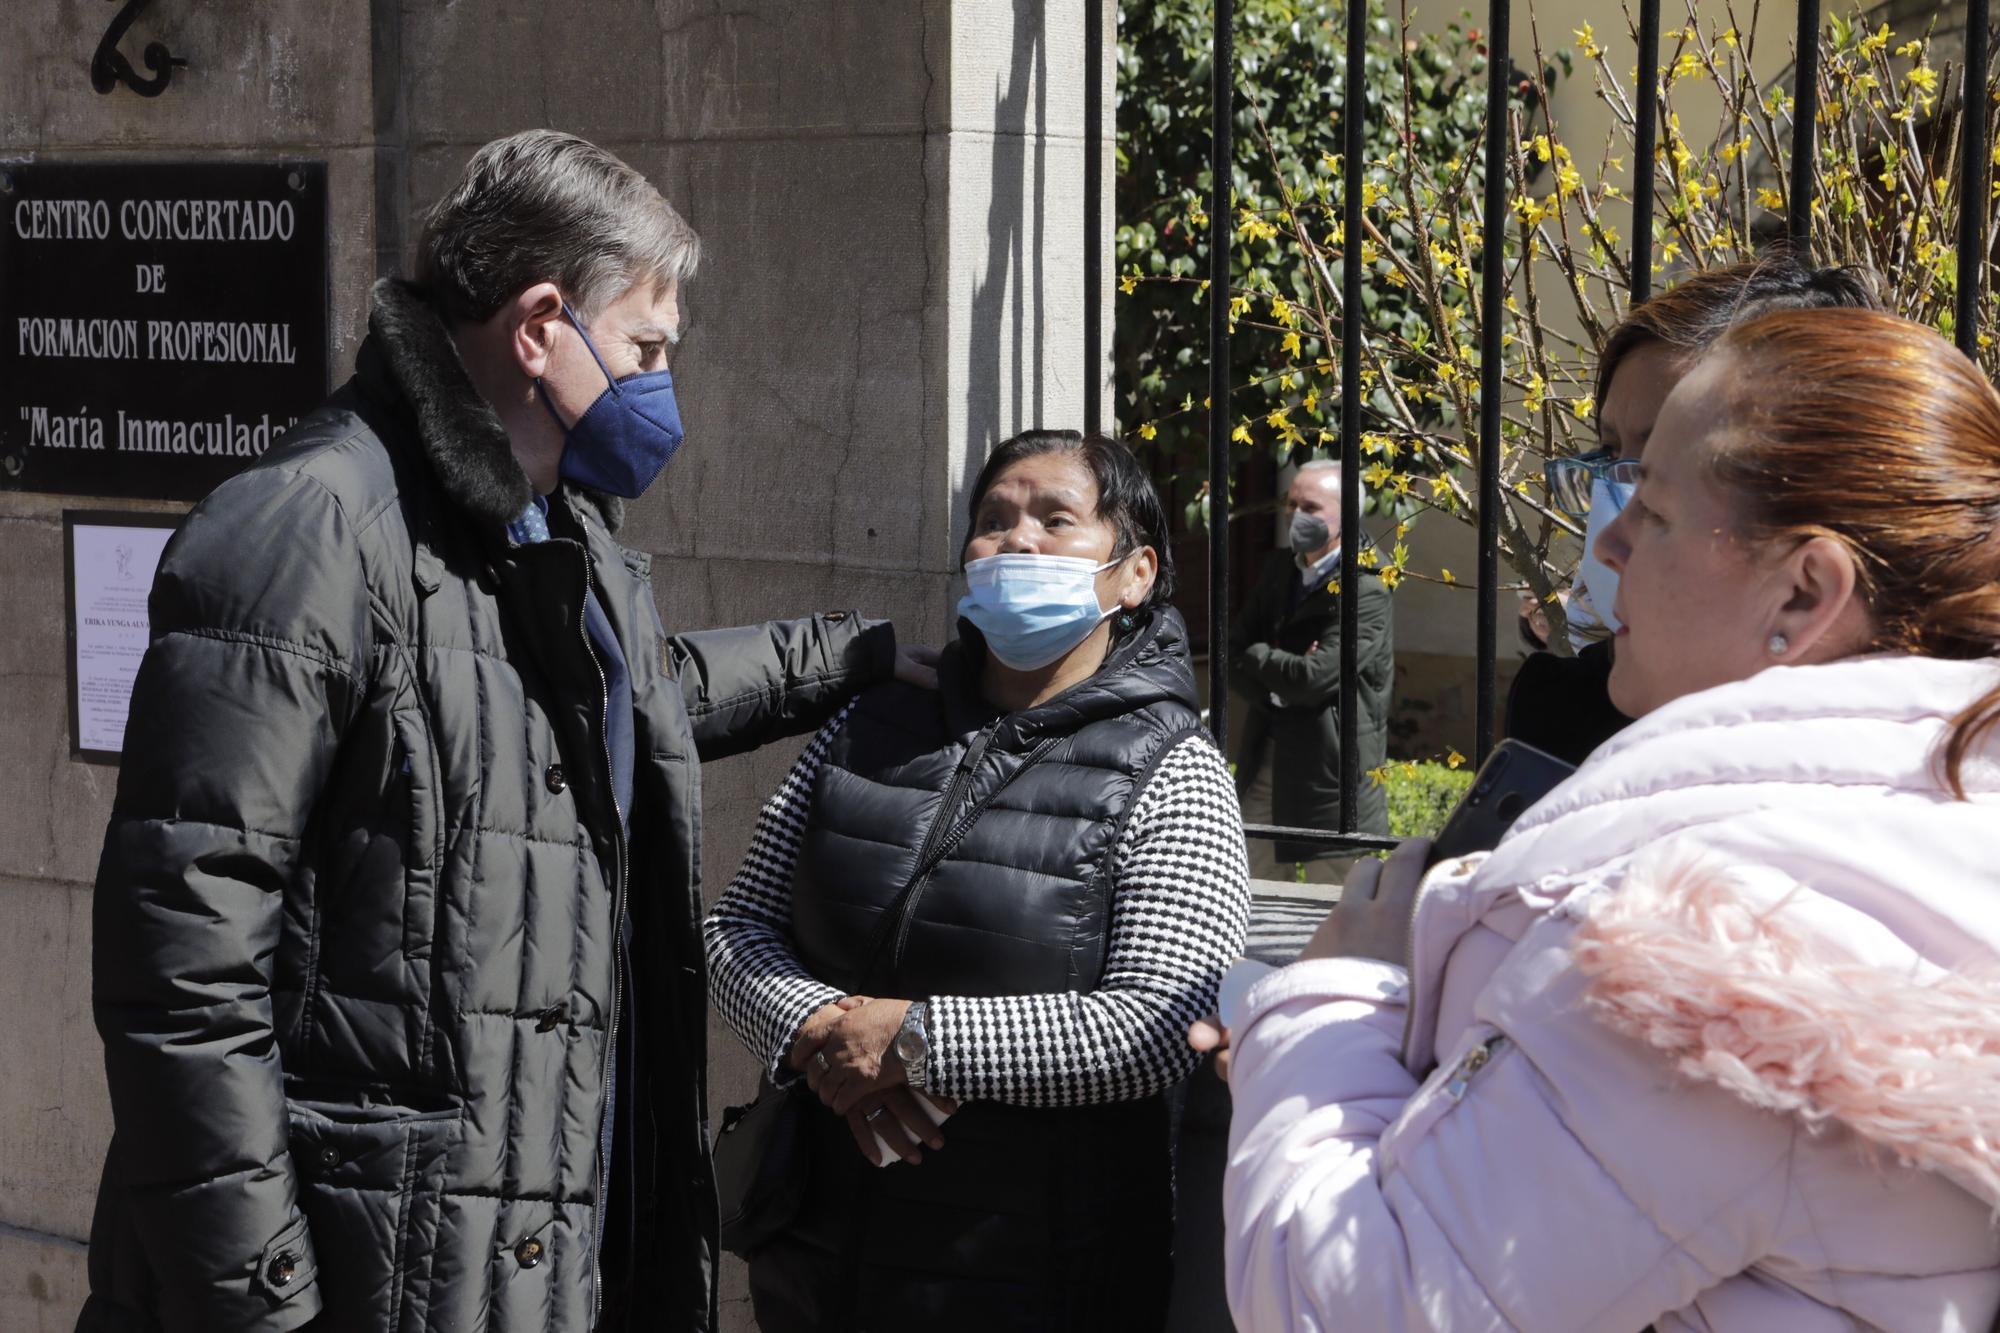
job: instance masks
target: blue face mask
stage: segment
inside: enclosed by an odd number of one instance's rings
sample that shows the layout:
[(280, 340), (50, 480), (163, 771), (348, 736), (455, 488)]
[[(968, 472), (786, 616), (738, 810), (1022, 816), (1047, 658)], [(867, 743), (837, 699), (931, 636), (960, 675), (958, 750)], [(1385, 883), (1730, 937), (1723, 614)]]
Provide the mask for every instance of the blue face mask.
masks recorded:
[(1094, 576), (1120, 562), (1116, 560), (1094, 565), (1086, 558), (1019, 554), (1003, 554), (970, 561), (964, 568), (969, 590), (958, 604), (958, 613), (979, 629), (995, 659), (1015, 670), (1035, 670), (1050, 665), (1081, 643), (1110, 612), (1099, 607)]
[(637, 499), (657, 477), (685, 438), (669, 370), (636, 373), (621, 380), (614, 379), (575, 313), (564, 303), (563, 312), (583, 339), (607, 380), (607, 387), (573, 425), (564, 426), (539, 379), (534, 383), (545, 406), (564, 433), (567, 442), (558, 468), (562, 479), (626, 499)]
[[(1587, 591), (1587, 613), (1583, 614), (1574, 597), (1567, 611), (1573, 627), (1586, 631), (1598, 625), (1615, 634), (1622, 625), (1612, 610), (1618, 589), (1618, 575), (1596, 557), (1595, 549), (1598, 539), (1629, 501), (1635, 489), (1633, 483), (1614, 481), (1601, 477), (1592, 481), (1592, 496), (1585, 536), (1585, 549), (1577, 580)], [(1581, 644), (1573, 634), (1572, 648), (1580, 648), (1591, 640), (1586, 636)]]

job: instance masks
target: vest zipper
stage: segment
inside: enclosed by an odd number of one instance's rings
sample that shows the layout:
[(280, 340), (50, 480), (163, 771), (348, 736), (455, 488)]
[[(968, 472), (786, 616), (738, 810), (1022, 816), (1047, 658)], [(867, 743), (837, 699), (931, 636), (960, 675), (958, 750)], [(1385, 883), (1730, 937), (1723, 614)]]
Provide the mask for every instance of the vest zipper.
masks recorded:
[[(915, 865), (922, 867), (928, 862), (938, 843), (950, 826), (957, 807), (988, 747), (998, 724), (997, 720), (981, 729), (963, 757), (938, 807), (938, 812), (919, 850)], [(932, 871), (927, 870), (906, 898), (898, 924), (891, 962), (891, 972), (900, 967), (916, 905)]]
[[(612, 955), (614, 982), (604, 1054), (600, 1072), (600, 1095), (604, 1100), (603, 1116), (616, 1116), (608, 1098), (610, 1073), (616, 1054), (616, 1044), (622, 997), (622, 955), (627, 866), (623, 813), (617, 810), (608, 733), (608, 682), (588, 632), (586, 606), (594, 591), (587, 543), (584, 548), (584, 584), (586, 599), (579, 607), (579, 633), (599, 681), (600, 719), (599, 737), (603, 752), (605, 788), (613, 793), (614, 837), (617, 867), (613, 903)], [(602, 1314), (601, 1241), (608, 1195), (608, 1160), (600, 1150), (596, 1173), (598, 1188), (592, 1242), (593, 1328)], [(595, 1140), (600, 1145), (605, 1141), (601, 1120)]]

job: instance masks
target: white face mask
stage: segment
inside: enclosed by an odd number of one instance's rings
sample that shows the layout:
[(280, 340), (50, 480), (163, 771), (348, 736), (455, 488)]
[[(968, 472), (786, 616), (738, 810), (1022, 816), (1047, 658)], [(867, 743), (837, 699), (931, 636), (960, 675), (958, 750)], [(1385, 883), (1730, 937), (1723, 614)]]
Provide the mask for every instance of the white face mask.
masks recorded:
[(1585, 548), (1574, 591), (1565, 611), (1570, 622), (1572, 649), (1578, 650), (1610, 633), (1615, 634), (1622, 626), (1613, 609), (1618, 587), (1618, 575), (1597, 558), (1595, 551), (1598, 538), (1629, 502), (1635, 488), (1631, 483), (1598, 478), (1592, 482), (1592, 500), (1585, 535)]

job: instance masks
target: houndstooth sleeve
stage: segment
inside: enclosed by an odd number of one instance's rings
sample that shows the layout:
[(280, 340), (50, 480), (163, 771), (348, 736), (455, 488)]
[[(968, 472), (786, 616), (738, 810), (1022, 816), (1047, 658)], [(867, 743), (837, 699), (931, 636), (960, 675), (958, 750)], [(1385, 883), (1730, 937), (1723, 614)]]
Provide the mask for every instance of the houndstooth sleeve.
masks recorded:
[(711, 1000), (730, 1028), (781, 1082), (788, 1074), (781, 1064), (801, 1026), (818, 1008), (841, 999), (846, 992), (815, 979), (795, 954), (790, 938), (792, 873), (803, 839), (811, 791), (828, 749), (854, 706), (849, 704), (820, 730), (761, 811), (744, 862), (707, 917), (703, 926)]
[(1190, 1073), (1198, 1058), (1185, 1042), (1188, 1024), (1215, 1009), (1221, 975), (1244, 948), (1249, 912), (1247, 855), (1235, 785), (1221, 756), (1205, 736), (1192, 736), (1176, 744), (1153, 771), (1114, 850), (1114, 897), (1104, 980), (1096, 991), (993, 997), (931, 996), (928, 1024), (931, 1047), (930, 1089), (959, 1100), (984, 1099), (1030, 1106), (1086, 1105), (1134, 1099), (1162, 1090)]

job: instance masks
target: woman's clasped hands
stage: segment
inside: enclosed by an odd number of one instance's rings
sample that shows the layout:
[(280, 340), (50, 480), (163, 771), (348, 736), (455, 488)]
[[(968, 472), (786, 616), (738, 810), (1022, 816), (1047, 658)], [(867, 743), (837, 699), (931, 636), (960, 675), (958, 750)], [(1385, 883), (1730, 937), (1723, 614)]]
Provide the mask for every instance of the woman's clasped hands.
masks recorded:
[[(868, 1160), (875, 1161), (878, 1136), (898, 1158), (913, 1165), (921, 1161), (921, 1146), (942, 1149), (943, 1135), (907, 1084), (905, 1066), (891, 1051), (911, 1001), (852, 995), (816, 1010), (801, 1027), (786, 1060), (790, 1069), (805, 1075), (809, 1085), (831, 1111), (845, 1118), (858, 1148)], [(948, 1116), (958, 1108), (951, 1100), (926, 1093), (926, 1098)]]

